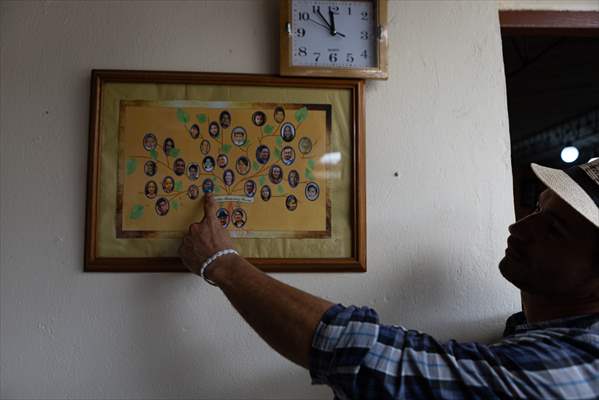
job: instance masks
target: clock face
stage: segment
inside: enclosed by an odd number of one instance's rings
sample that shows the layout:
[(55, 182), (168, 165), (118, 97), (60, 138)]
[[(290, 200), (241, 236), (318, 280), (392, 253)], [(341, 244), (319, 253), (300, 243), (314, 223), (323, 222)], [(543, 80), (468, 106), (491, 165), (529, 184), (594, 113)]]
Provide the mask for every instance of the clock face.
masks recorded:
[(292, 18), (291, 27), (292, 43), (291, 66), (307, 66), (327, 68), (372, 68), (377, 67), (377, 56), (376, 17), (374, 1), (337, 1), (315, 0), (292, 0)]

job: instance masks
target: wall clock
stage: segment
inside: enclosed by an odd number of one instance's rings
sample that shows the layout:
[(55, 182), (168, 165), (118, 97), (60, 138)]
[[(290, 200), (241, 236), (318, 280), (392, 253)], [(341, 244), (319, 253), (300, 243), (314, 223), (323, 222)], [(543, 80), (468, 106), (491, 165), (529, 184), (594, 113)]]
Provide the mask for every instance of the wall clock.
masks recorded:
[(281, 2), (280, 17), (280, 41), (281, 45), (280, 62), (281, 75), (339, 77), (375, 79), (387, 79), (387, 50), (388, 46), (387, 25), (387, 0), (285, 0)]

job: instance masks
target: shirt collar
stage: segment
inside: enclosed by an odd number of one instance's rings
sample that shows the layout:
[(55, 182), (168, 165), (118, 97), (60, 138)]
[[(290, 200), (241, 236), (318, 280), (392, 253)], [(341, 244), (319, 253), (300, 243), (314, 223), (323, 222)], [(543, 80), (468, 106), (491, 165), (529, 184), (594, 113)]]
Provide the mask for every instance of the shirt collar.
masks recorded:
[(504, 337), (515, 333), (521, 333), (532, 330), (554, 328), (574, 328), (595, 330), (599, 332), (599, 313), (574, 316), (539, 322), (537, 323), (531, 324), (527, 322), (523, 312), (519, 312), (509, 317), (506, 323), (506, 329), (504, 333)]

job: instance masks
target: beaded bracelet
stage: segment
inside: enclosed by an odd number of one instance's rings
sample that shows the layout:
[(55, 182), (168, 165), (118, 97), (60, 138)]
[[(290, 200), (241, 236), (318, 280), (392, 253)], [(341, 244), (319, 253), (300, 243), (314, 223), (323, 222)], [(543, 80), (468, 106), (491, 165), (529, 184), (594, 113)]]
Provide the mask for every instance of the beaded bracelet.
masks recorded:
[(218, 258), (222, 256), (230, 254), (234, 254), (239, 255), (239, 254), (236, 250), (232, 249), (228, 248), (230, 249), (225, 249), (217, 252), (206, 260), (202, 265), (200, 269), (199, 275), (208, 283), (214, 286), (218, 286), (214, 282), (205, 277), (205, 271), (208, 266)]

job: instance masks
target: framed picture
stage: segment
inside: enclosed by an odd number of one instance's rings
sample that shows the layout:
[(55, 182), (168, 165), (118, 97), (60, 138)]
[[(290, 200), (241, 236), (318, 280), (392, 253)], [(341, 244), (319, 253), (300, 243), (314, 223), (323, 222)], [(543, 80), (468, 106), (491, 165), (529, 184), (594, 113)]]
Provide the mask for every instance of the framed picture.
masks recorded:
[(217, 218), (234, 239), (238, 252), (264, 271), (292, 272), (366, 271), (366, 255), (363, 80), (289, 78), (256, 75), (104, 70), (93, 70), (92, 76), (90, 120), (85, 270), (116, 272), (166, 272), (187, 271), (176, 255), (182, 237), (191, 224), (203, 218), (202, 193), (212, 192), (218, 205)]

